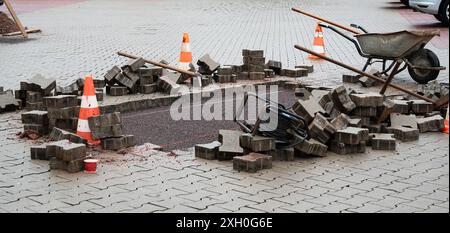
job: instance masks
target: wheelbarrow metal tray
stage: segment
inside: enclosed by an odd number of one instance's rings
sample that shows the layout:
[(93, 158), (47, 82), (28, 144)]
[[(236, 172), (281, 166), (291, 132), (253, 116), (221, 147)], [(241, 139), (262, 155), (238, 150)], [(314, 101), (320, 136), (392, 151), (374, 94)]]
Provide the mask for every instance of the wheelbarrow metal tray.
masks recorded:
[(359, 34), (355, 36), (363, 53), (368, 55), (374, 57), (392, 60), (399, 59), (406, 57), (412, 53), (422, 48), (426, 44), (435, 36), (440, 34), (439, 30), (410, 31), (403, 31), (388, 33), (373, 33)]

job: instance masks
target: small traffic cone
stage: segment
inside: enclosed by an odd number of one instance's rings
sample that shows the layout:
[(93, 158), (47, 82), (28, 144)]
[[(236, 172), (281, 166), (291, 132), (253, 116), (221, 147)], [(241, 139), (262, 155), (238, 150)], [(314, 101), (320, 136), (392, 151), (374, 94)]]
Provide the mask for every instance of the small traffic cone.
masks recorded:
[(100, 112), (98, 104), (96, 97), (94, 85), (92, 76), (86, 76), (85, 78), (84, 87), (80, 110), (79, 115), (77, 131), (77, 135), (87, 140), (89, 144), (94, 145), (100, 145), (100, 140), (93, 140), (92, 135), (88, 122), (88, 118), (94, 116), (99, 116)]
[(179, 67), (180, 69), (189, 70), (189, 64), (192, 63), (192, 54), (190, 44), (189, 34), (187, 33), (183, 33), (183, 38), (180, 55), (179, 63)]
[(449, 134), (449, 108), (448, 106), (447, 111), (446, 118), (444, 122), (444, 127), (442, 131), (444, 133)]
[[(325, 51), (323, 33), (322, 28), (318, 23), (315, 31), (313, 45), (313, 51), (319, 54), (324, 55), (325, 55)], [(308, 59), (312, 59), (316, 60), (321, 58), (318, 57), (313, 55), (309, 55)]]

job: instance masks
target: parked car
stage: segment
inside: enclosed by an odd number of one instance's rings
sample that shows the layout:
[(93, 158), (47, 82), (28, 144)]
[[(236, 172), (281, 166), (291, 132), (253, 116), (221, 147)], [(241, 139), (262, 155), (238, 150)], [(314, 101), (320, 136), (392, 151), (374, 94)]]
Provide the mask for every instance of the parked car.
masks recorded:
[(449, 25), (449, 0), (410, 0), (409, 3), (410, 7), (420, 12), (434, 15), (436, 19), (437, 19), (443, 23)]
[(409, 0), (401, 0), (399, 1), (405, 5), (405, 6), (409, 7)]

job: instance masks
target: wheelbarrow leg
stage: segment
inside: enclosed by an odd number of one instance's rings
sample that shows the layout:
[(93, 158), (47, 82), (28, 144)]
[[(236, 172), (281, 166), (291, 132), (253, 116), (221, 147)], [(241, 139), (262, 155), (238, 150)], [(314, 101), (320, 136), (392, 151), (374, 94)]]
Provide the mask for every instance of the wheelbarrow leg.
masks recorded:
[(372, 60), (372, 58), (368, 58), (364, 66), (362, 71), (365, 72)]
[(384, 92), (385, 94), (387, 88), (391, 82), (392, 80), (395, 76), (396, 75), (399, 68), (402, 63), (402, 61), (401, 60), (397, 60), (393, 69), (389, 76), (384, 85), (380, 91), (380, 94), (384, 95)]

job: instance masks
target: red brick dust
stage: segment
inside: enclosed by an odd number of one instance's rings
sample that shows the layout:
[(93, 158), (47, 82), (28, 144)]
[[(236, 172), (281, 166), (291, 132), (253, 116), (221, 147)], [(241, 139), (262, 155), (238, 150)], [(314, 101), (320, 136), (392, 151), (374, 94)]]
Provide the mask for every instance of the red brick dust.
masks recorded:
[(0, 11), (0, 34), (5, 34), (19, 31), (19, 29), (15, 23), (8, 15), (3, 12)]

